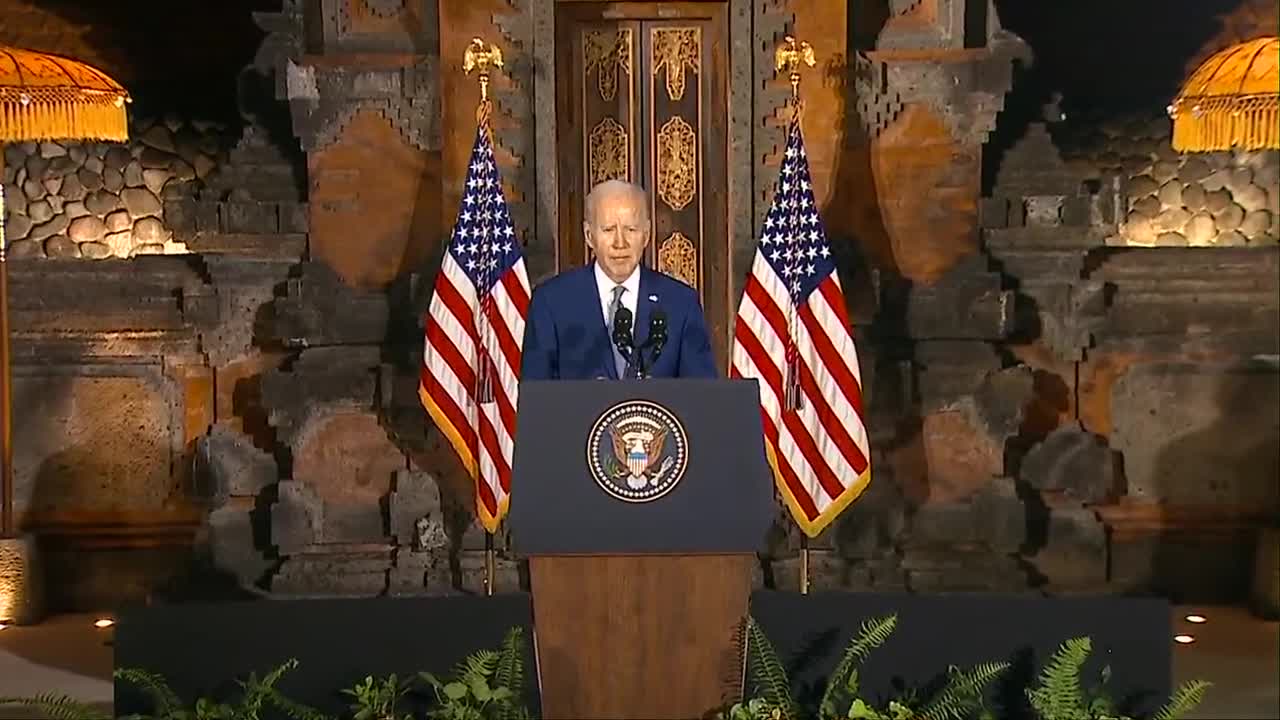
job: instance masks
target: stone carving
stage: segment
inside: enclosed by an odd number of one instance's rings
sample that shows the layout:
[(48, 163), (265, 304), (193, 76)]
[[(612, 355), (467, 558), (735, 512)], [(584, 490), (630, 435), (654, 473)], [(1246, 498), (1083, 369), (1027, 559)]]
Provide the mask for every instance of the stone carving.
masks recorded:
[(780, 164), (780, 154), (785, 144), (786, 118), (781, 114), (788, 102), (791, 90), (786, 81), (786, 74), (775, 70), (774, 57), (775, 48), (795, 22), (788, 0), (754, 3), (754, 77), (753, 145), (755, 149), (753, 175), (755, 179), (751, 228), (752, 234), (762, 225)]
[(609, 179), (629, 180), (630, 176), (630, 148), (628, 135), (626, 129), (611, 117), (606, 116), (592, 130), (589, 135), (588, 162), (588, 172), (592, 186)]
[(653, 73), (656, 78), (665, 69), (666, 87), (669, 98), (674, 101), (683, 99), (686, 83), (686, 70), (696, 73), (700, 73), (701, 35), (699, 28), (662, 27), (654, 29), (651, 36), (653, 62)]
[(658, 260), (658, 270), (678, 279), (694, 288), (698, 288), (698, 260), (696, 247), (692, 241), (681, 233), (677, 231), (660, 243), (657, 254)]
[(405, 0), (357, 0), (363, 4), (365, 10), (373, 16), (384, 19), (395, 17), (404, 11), (405, 7)]
[[(508, 81), (490, 85), (490, 95), (494, 103), (494, 112), (505, 120), (494, 132), (495, 144), (506, 152), (497, 154), (497, 160), (506, 185), (505, 191), (517, 236), (529, 243), (534, 241), (535, 212), (533, 200), (541, 171), (534, 152), (536, 127), (542, 124), (527, 122), (533, 115), (534, 95), (532, 5), (539, 4), (530, 0), (505, 0), (511, 12), (493, 13), (492, 20), (502, 33), (505, 65), (502, 70)], [(534, 251), (528, 255), (533, 279), (540, 276), (541, 256)], [(547, 162), (544, 167), (554, 168), (555, 162)], [(555, 184), (553, 179), (550, 184), (554, 191)]]
[(632, 70), (632, 36), (630, 28), (621, 28), (612, 34), (602, 31), (590, 31), (583, 34), (584, 78), (584, 85), (592, 72), (596, 73), (597, 87), (602, 99), (611, 102), (616, 96), (620, 74), (625, 74), (629, 80)]
[(657, 189), (659, 197), (674, 210), (683, 210), (693, 199), (697, 192), (698, 165), (697, 160), (697, 135), (692, 127), (677, 114), (667, 121), (658, 132)]
[(286, 69), (286, 91), (292, 113), (294, 131), (301, 141), (302, 149), (309, 153), (322, 149), (338, 139), (347, 125), (358, 112), (371, 112), (381, 115), (415, 148), (427, 152), (440, 149), (441, 138), (438, 112), (433, 111), (437, 104), (435, 77), (439, 60), (433, 56), (423, 56), (416, 65), (403, 68), (367, 70), (353, 73), (343, 69), (303, 66), (290, 61)]

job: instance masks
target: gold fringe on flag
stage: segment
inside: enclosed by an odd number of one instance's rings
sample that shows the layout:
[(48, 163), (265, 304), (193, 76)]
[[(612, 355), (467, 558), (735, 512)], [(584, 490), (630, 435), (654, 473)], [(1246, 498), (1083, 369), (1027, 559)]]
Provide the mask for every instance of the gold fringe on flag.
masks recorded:
[(1280, 148), (1280, 38), (1271, 37), (1253, 40), (1227, 49), (1213, 55), (1194, 72), (1168, 110), (1173, 122), (1172, 147), (1179, 152), (1202, 152), (1238, 149), (1251, 150)]

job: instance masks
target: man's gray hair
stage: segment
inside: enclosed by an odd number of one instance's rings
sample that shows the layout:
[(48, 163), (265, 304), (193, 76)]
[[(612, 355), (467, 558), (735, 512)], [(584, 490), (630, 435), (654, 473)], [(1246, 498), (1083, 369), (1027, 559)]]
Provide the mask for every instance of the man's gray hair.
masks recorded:
[(616, 179), (609, 179), (595, 185), (589, 192), (584, 201), (584, 219), (591, 223), (594, 219), (595, 206), (601, 197), (615, 193), (631, 194), (642, 209), (645, 219), (649, 220), (648, 192), (641, 186), (627, 181)]

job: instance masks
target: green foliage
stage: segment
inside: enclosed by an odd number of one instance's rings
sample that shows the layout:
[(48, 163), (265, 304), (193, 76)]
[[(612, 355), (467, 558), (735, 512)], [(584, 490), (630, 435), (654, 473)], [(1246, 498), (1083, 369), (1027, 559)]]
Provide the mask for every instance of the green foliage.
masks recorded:
[(1153, 720), (1179, 720), (1201, 703), (1205, 694), (1212, 684), (1201, 680), (1185, 682), (1175, 691), (1170, 700), (1155, 716)]
[[(1033, 709), (1042, 720), (1133, 720), (1128, 716), (1120, 714), (1114, 703), (1105, 693), (1105, 685), (1111, 676), (1109, 666), (1102, 670), (1102, 684), (1087, 691), (1083, 688), (1080, 673), (1092, 649), (1089, 637), (1079, 637), (1066, 640), (1054, 654), (1041, 672), (1037, 686), (1026, 691)], [(1211, 684), (1203, 681), (1191, 681), (1180, 686), (1163, 708), (1154, 716), (1152, 720), (1178, 720), (1200, 703)]]
[(1050, 659), (1041, 673), (1038, 687), (1027, 689), (1027, 695), (1032, 707), (1038, 715), (1046, 720), (1088, 720), (1090, 714), (1089, 703), (1082, 690), (1080, 683), (1080, 672), (1091, 651), (1091, 640), (1087, 637), (1070, 638), (1063, 643)]
[(839, 707), (859, 701), (859, 669), (873, 650), (883, 645), (896, 629), (897, 617), (895, 614), (883, 618), (874, 618), (863, 623), (859, 634), (851, 640), (832, 674), (828, 679), (827, 686), (820, 702), (819, 717), (824, 718), (840, 717)]
[(193, 708), (184, 708), (181, 701), (162, 676), (148, 671), (132, 668), (121, 668), (114, 673), (116, 678), (137, 686), (149, 696), (153, 705), (153, 714), (133, 714), (120, 720), (260, 720), (264, 707), (274, 706), (293, 720), (332, 720), (329, 716), (285, 697), (275, 687), (286, 673), (298, 666), (296, 659), (290, 659), (260, 679), (255, 671), (246, 680), (238, 682), (241, 692), (240, 700), (235, 703), (221, 702), (205, 697), (198, 699)]
[[(946, 684), (925, 703), (912, 696), (894, 699), (882, 710), (860, 695), (859, 676), (861, 667), (874, 650), (885, 644), (896, 628), (898, 618), (894, 615), (867, 619), (846, 647), (823, 692), (817, 714), (819, 720), (965, 720), (972, 717), (987, 718), (983, 705), (983, 694), (988, 685), (1003, 674), (1009, 667), (1009, 663), (985, 663), (969, 670), (949, 669)], [(745, 625), (749, 676), (758, 696), (733, 705), (720, 715), (721, 720), (800, 720), (804, 714), (792, 695), (786, 672), (773, 647), (754, 620), (748, 617)]]
[(0, 708), (7, 706), (20, 706), (35, 710), (48, 720), (109, 720), (109, 716), (89, 705), (60, 694), (45, 693), (31, 697), (0, 697)]
[(354, 701), (350, 706), (353, 720), (412, 720), (412, 714), (407, 712), (403, 715), (399, 715), (396, 709), (397, 704), (410, 688), (409, 684), (401, 684), (396, 675), (393, 674), (379, 681), (371, 676), (366, 676), (363, 681), (348, 689), (344, 689), (342, 693), (352, 697)]
[(793, 697), (786, 671), (772, 644), (752, 617), (747, 617), (745, 625), (745, 634), (748, 674), (764, 702), (757, 705), (757, 711), (765, 714), (748, 718), (760, 717), (775, 720), (800, 720), (799, 708)]
[(923, 707), (918, 716), (918, 720), (963, 720), (983, 712), (984, 692), (989, 685), (1003, 675), (1011, 665), (1006, 662), (989, 662), (980, 664), (969, 670), (961, 670), (953, 666), (948, 669), (948, 681), (937, 695)]
[(437, 705), (427, 712), (427, 717), (433, 720), (523, 720), (529, 716), (528, 711), (519, 702), (521, 687), (507, 684), (523, 677), (522, 632), (521, 628), (513, 628), (506, 636), (501, 651), (480, 650), (465, 658), (455, 669), (451, 678), (442, 681), (430, 673), (421, 673), (420, 677), (429, 684), (436, 697)]

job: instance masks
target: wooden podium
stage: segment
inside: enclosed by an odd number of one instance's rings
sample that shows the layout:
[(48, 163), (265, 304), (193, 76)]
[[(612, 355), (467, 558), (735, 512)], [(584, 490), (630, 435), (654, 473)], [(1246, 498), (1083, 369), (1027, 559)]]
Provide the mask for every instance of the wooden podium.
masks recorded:
[(691, 720), (704, 717), (740, 698), (743, 666), (738, 637), (752, 588), (752, 569), (774, 515), (772, 480), (765, 458), (755, 381), (685, 380), (527, 382), (521, 385), (509, 520), (515, 552), (529, 560), (538, 676), (544, 720), (665, 719)]

